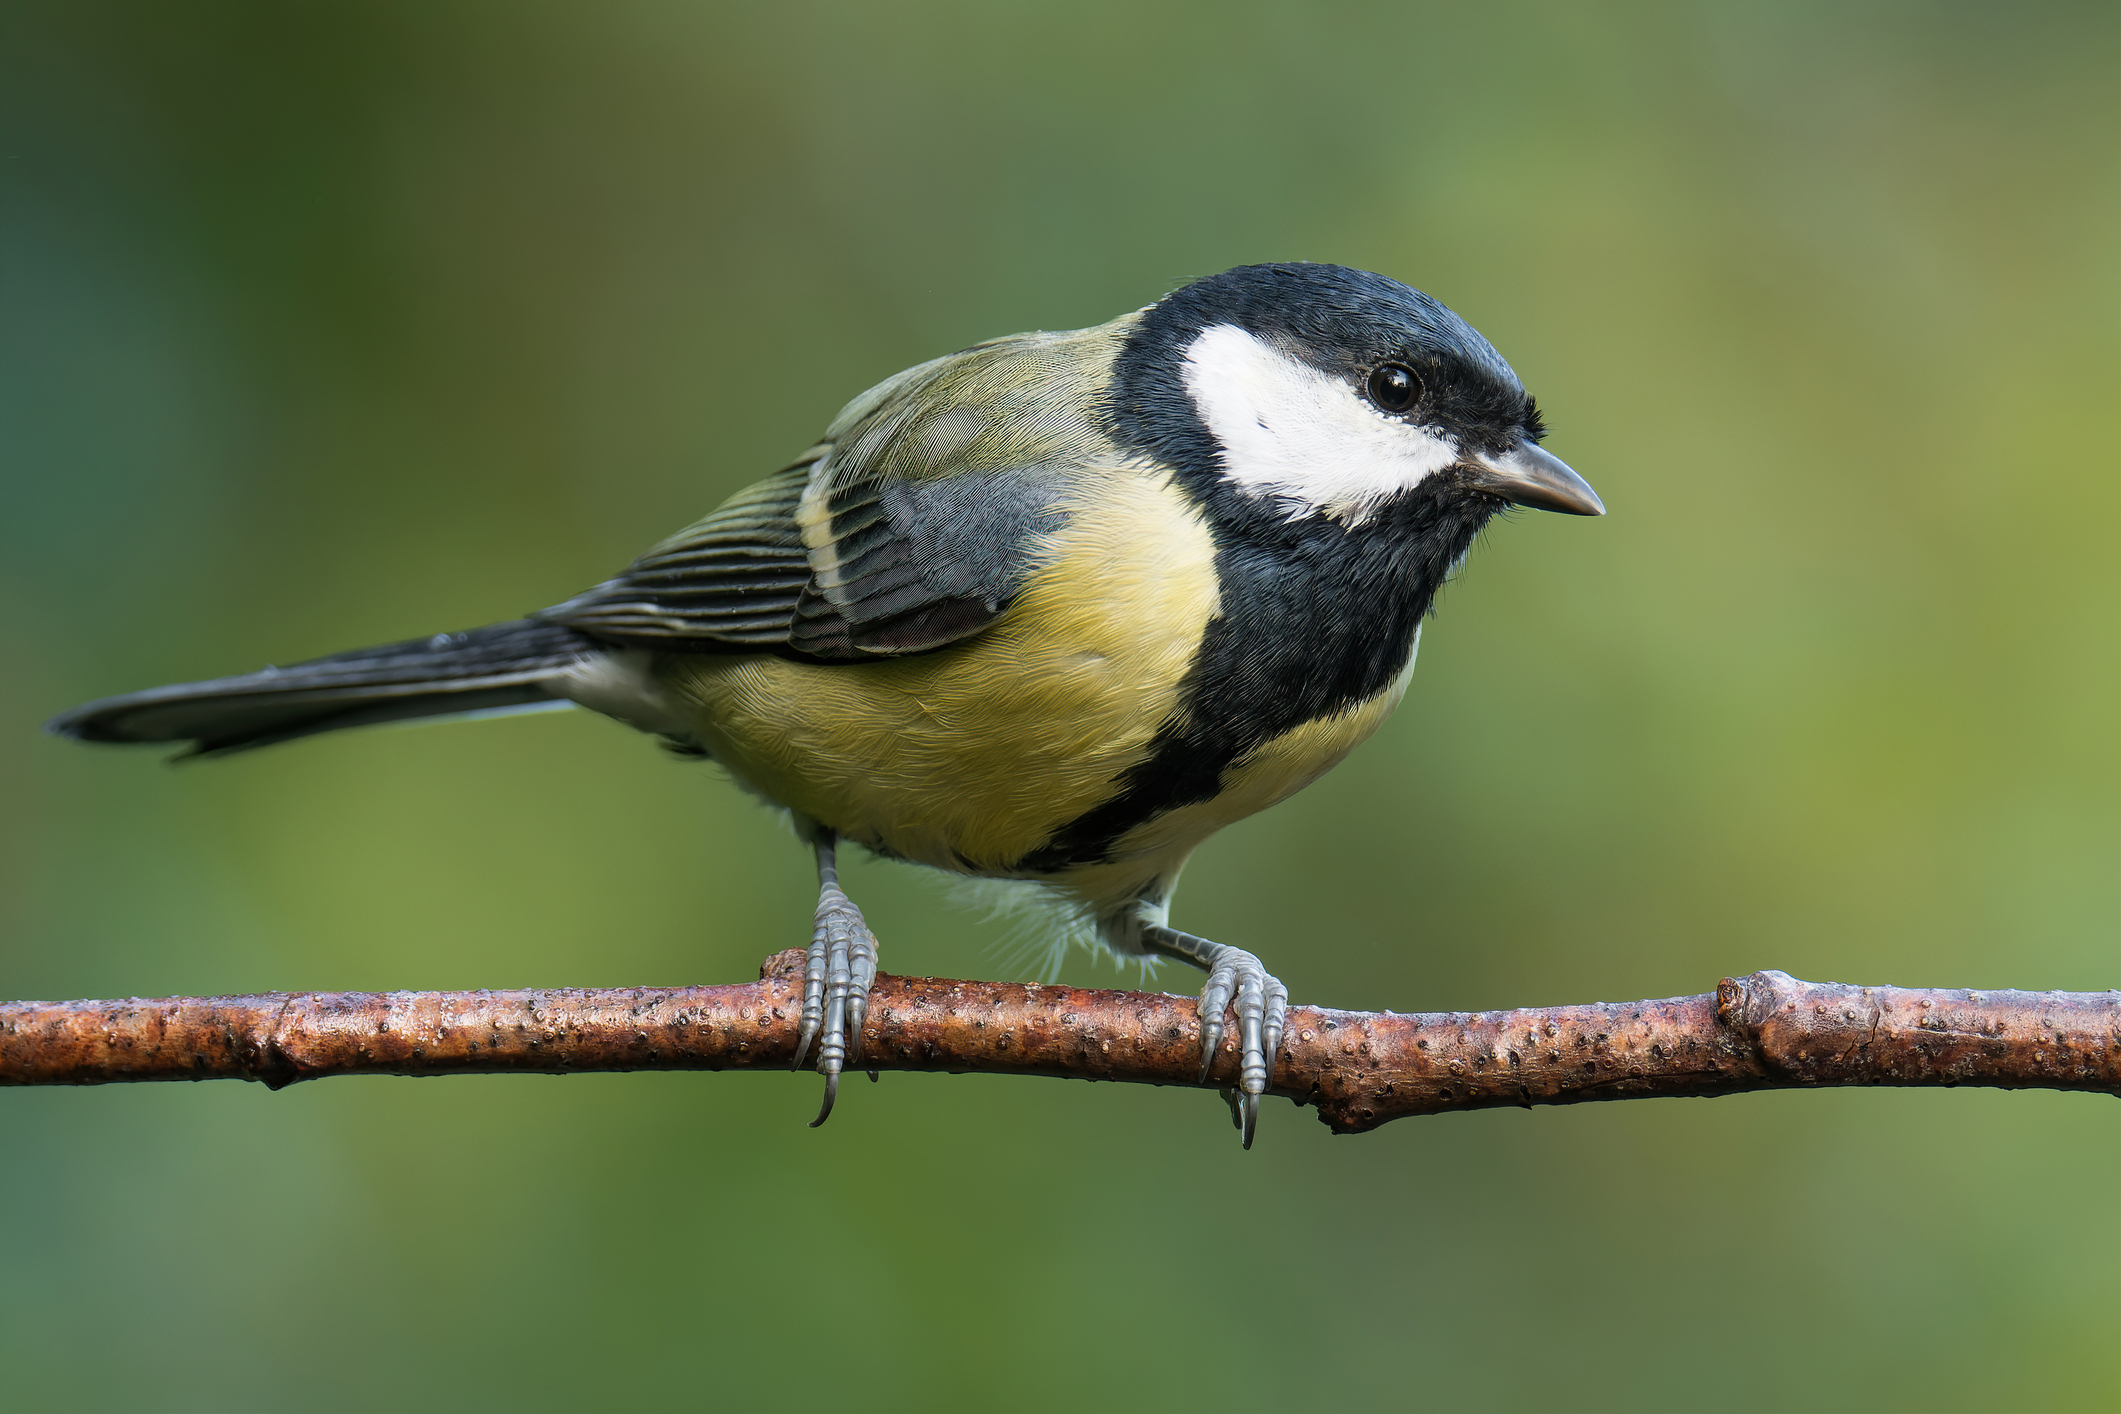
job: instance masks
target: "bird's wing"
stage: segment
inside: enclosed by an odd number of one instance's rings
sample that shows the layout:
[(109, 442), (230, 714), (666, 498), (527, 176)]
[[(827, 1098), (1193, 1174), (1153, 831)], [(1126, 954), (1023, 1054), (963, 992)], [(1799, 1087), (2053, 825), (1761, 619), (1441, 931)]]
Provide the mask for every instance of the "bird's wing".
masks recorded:
[(707, 517), (650, 550), (620, 575), (536, 616), (612, 640), (670, 649), (769, 650), (786, 644), (794, 610), (811, 578), (811, 567), (794, 516), (815, 465), (830, 448), (820, 446), (788, 468), (741, 491)]
[(830, 662), (927, 651), (981, 631), (1004, 612), (1039, 559), (1043, 540), (1064, 521), (1063, 496), (1083, 467), (1113, 453), (1094, 416), (1119, 341), (1107, 326), (1096, 330), (1012, 336), (908, 370), (856, 399), (802, 461), (740, 493), (708, 517), (648, 552), (622, 575), (538, 616), (603, 637), (673, 651), (791, 651)]

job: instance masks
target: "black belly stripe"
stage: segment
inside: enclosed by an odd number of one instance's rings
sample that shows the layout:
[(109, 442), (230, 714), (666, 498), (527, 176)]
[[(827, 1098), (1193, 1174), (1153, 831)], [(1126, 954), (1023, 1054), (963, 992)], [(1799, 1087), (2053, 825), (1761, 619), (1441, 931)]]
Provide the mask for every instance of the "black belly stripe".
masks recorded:
[(1106, 861), (1127, 833), (1166, 811), (1212, 799), (1221, 791), (1224, 772), (1242, 755), (1308, 722), (1352, 708), (1383, 691), (1406, 666), (1415, 630), (1451, 571), (1500, 504), (1435, 487), (1401, 497), (1352, 530), (1321, 515), (1289, 523), (1277, 506), (1240, 496), (1223, 484), (1199, 493), (1216, 539), (1221, 611), (1204, 634), (1175, 715), (1156, 733), (1145, 759), (1119, 778), (1114, 796), (1064, 826), (1013, 867), (1037, 875)]

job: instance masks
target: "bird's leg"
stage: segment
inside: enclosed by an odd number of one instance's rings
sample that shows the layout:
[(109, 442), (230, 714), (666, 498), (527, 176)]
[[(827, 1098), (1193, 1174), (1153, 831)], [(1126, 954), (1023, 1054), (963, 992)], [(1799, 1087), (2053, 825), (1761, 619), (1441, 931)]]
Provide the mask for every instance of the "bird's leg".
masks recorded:
[(807, 952), (804, 996), (793, 1069), (801, 1069), (814, 1041), (818, 1042), (816, 1068), (826, 1077), (822, 1107), (811, 1128), (823, 1124), (832, 1111), (843, 1066), (859, 1060), (868, 995), (877, 974), (877, 943), (860, 912), (839, 886), (836, 863), (836, 834), (820, 827), (813, 838), (820, 886), (813, 936)]
[(1232, 1113), (1247, 1149), (1251, 1148), (1256, 1128), (1259, 1098), (1267, 1088), (1272, 1059), (1278, 1050), (1286, 1021), (1288, 1003), (1287, 990), (1253, 954), (1154, 924), (1144, 926), (1142, 937), (1148, 951), (1192, 964), (1209, 973), (1198, 1004), (1203, 1046), (1201, 1077), (1205, 1081), (1223, 1037), (1225, 1009), (1234, 1006), (1240, 1032), (1239, 1078)]

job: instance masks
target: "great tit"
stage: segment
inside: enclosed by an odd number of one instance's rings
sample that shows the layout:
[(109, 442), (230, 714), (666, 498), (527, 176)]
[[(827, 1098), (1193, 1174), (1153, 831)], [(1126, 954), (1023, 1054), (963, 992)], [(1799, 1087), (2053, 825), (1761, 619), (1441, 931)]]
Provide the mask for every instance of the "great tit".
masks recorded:
[(829, 1116), (842, 1068), (858, 1064), (877, 943), (836, 876), (839, 842), (961, 875), (1034, 882), (1073, 924), (1121, 956), (1178, 958), (1208, 973), (1200, 998), (1204, 1080), (1232, 1009), (1240, 1036), (1235, 1109), (1248, 1148), (1287, 1010), (1286, 991), (1253, 954), (1169, 927), (1171, 893), (1188, 856), (1217, 829), (1280, 801), (1324, 773), (1373, 732), (1405, 691), (1424, 615), (1485, 524), (1508, 505), (1599, 516), (1602, 502), (1568, 466), (1541, 448), (1541, 416), (1511, 368), (1471, 326), (1430, 296), (1391, 279), (1324, 263), (1233, 268), (1095, 328), (1001, 337), (901, 372), (850, 402), (816, 445), (598, 586), (528, 618), (87, 703), (48, 724), (55, 734), (92, 742), (191, 741), (190, 755), (220, 755), (348, 726), (579, 703), (722, 766), (738, 784), (790, 813), (820, 875), (795, 1065), (815, 1053)]

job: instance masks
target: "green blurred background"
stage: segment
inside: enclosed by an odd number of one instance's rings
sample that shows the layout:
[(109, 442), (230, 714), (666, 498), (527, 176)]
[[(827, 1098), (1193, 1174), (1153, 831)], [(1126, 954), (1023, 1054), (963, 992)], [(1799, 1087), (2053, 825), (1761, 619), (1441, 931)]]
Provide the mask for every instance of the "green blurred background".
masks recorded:
[[(1092, 324), (1233, 263), (1304, 258), (1378, 269), (1438, 294), (1505, 351), (1614, 513), (1599, 523), (1527, 514), (1493, 530), (1443, 603), (1405, 708), (1346, 768), (1205, 849), (1178, 899), (1182, 926), (1261, 950), (1304, 1002), (1436, 1010), (1685, 994), (1759, 966), (1856, 983), (2094, 989), (2121, 984), (2117, 237), (2121, 237), (2121, 11), (2102, 5), (64, 3), (0, 10), (6, 300), (0, 587), (0, 996), (737, 981), (804, 934), (812, 890), (802, 850), (728, 785), (587, 713), (334, 737), (186, 770), (38, 736), (43, 717), (85, 698), (517, 615), (577, 591), (805, 445), (846, 398), (902, 366), (1004, 331)], [(1449, 1115), (1344, 1140), (1279, 1102), (1247, 1155), (1210, 1095), (977, 1077), (886, 1076), (813, 1133), (814, 1076), (621, 1075), (106, 1088), (0, 1094), (0, 1405), (10, 1409), (749, 1408), (2112, 1409), (2121, 1403), (2121, 1109), (2085, 1094), (1876, 1090)], [(868, 862), (851, 873), (895, 971), (1024, 976), (928, 877)]]

